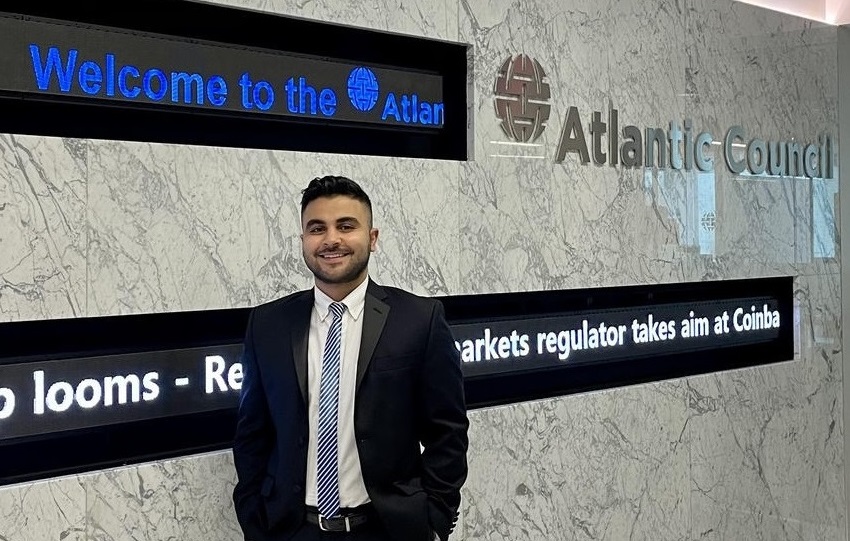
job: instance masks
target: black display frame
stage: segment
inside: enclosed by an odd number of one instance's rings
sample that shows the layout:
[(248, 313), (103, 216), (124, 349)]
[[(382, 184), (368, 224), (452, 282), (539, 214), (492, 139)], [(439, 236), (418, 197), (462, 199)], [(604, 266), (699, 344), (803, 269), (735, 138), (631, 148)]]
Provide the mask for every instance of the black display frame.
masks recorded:
[(132, 104), (94, 99), (0, 92), (0, 132), (30, 135), (279, 150), (440, 159), (464, 161), (468, 159), (469, 69), (469, 45), (347, 26), (189, 0), (141, 0), (126, 4), (28, 2), (24, 0), (10, 0), (1, 6), (4, 13), (110, 27), (296, 54), (305, 56), (437, 74), (442, 77), (446, 122), (440, 129), (351, 124), (328, 119), (316, 120), (138, 103)]

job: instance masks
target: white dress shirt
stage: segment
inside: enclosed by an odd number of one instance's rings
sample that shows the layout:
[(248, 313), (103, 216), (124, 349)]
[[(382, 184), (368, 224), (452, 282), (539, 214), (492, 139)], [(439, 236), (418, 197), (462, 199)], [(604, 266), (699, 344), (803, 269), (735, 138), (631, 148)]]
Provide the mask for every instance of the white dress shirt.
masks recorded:
[[(359, 506), (370, 501), (362, 476), (354, 429), (354, 404), (358, 357), (361, 341), (366, 290), (368, 285), (368, 278), (341, 301), (347, 306), (342, 318), (342, 340), (338, 416), (338, 453), (340, 505), (347, 508)], [(317, 506), (317, 434), (322, 359), (328, 332), (332, 318), (329, 307), (333, 300), (314, 286), (315, 303), (311, 314), (308, 347), (308, 412), (309, 436), (305, 503), (310, 506)]]

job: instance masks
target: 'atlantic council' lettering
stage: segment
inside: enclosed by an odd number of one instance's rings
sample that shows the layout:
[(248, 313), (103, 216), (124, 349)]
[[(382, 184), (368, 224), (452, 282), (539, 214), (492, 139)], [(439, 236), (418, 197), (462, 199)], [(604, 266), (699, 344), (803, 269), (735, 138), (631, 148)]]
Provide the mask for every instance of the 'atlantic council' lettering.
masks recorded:
[[(709, 131), (695, 133), (692, 119), (685, 119), (682, 124), (670, 120), (669, 129), (648, 127), (643, 130), (633, 125), (626, 125), (621, 129), (618, 109), (611, 108), (606, 119), (600, 111), (592, 111), (587, 137), (578, 107), (572, 106), (567, 110), (555, 158), (556, 163), (563, 163), (568, 153), (576, 154), (584, 165), (593, 160), (594, 164), (628, 167), (641, 167), (690, 171), (713, 171), (716, 161), (712, 147), (720, 144)], [(767, 141), (756, 137), (748, 139), (744, 127), (735, 125), (728, 129), (722, 143), (723, 159), (732, 173), (739, 174), (832, 179), (834, 174), (832, 137), (828, 134), (822, 134), (816, 143), (807, 144), (797, 141)]]

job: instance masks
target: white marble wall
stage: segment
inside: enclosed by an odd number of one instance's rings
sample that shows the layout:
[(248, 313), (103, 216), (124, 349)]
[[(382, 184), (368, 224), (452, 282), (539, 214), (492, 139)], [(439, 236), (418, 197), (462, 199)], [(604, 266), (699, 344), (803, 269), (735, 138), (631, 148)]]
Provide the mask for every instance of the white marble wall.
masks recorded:
[[(730, 175), (720, 163), (711, 177), (580, 164), (572, 155), (562, 164), (552, 163), (566, 108), (577, 105), (588, 123), (590, 111), (618, 107), (621, 125), (660, 126), (686, 118), (719, 137), (733, 123), (769, 139), (815, 139), (822, 129), (837, 130), (836, 30), (729, 1), (663, 0), (400, 0), (396, 2), (222, 0), (243, 7), (473, 44), (473, 159), (466, 163), (0, 135), (0, 320), (10, 320), (248, 306), (308, 285), (296, 238), (299, 190), (315, 175), (340, 172), (362, 181), (373, 198), (381, 238), (372, 269), (377, 280), (427, 294), (475, 293), (794, 275), (797, 310), (795, 360), (786, 363), (472, 412), (470, 468), (456, 540), (846, 540), (839, 254), (817, 258), (814, 245), (830, 237), (836, 187), (799, 179), (759, 181)], [(226, 541), (239, 539), (228, 497), (234, 481), (230, 454), (223, 452), (1, 489), (0, 539), (23, 541), (52, 539)], [(493, 114), (492, 87), (498, 66), (509, 54), (529, 53), (545, 67), (552, 86), (552, 116), (541, 139), (543, 159), (496, 158), (504, 140)], [(717, 224), (711, 243), (699, 223), (706, 201), (715, 208)]]
[(247, 306), (308, 286), (310, 273), (303, 264), (298, 236), (300, 191), (313, 176), (352, 171), (374, 199), (375, 221), (381, 230), (379, 251), (374, 257), (376, 278), (387, 283), (398, 283), (424, 294), (445, 294), (457, 288), (458, 245), (441, 240), (451, 238), (458, 227), (458, 164), (454, 162), (306, 154), (238, 149), (88, 141), (88, 179), (90, 234), (88, 283), (85, 287), (91, 315)]
[(86, 145), (83, 141), (23, 137), (0, 134), (0, 251), (0, 321), (82, 316), (86, 314), (86, 266), (87, 232)]
[[(583, 2), (527, 1), (516, 3), (466, 0), (459, 39), (475, 44), (476, 161), (465, 165), (461, 185), (463, 204), (478, 211), (466, 213), (460, 290), (470, 292), (721, 279), (794, 274), (798, 312), (795, 362), (479, 412), (473, 424), (472, 476), (465, 492), (465, 537), (490, 540), (539, 539), (846, 539), (843, 454), (840, 285), (838, 259), (814, 257), (813, 226), (833, 204), (838, 184), (795, 179), (757, 181), (731, 175), (719, 162), (712, 179), (686, 173), (648, 173), (581, 164), (571, 155), (562, 166), (551, 163), (567, 107), (579, 106), (586, 128), (591, 110), (619, 109), (620, 125), (664, 126), (671, 120), (693, 119), (696, 130), (709, 130), (718, 138), (734, 123), (766, 139), (816, 140), (820, 130), (836, 131), (836, 31), (739, 4), (695, 2)], [(492, 119), (491, 84), (499, 63), (512, 52), (525, 52), (540, 61), (551, 80), (553, 109), (544, 139), (545, 160), (488, 158), (504, 139)], [(717, 222), (712, 249), (700, 242), (699, 222), (689, 215), (702, 181), (712, 184)], [(834, 213), (827, 218), (834, 232)]]

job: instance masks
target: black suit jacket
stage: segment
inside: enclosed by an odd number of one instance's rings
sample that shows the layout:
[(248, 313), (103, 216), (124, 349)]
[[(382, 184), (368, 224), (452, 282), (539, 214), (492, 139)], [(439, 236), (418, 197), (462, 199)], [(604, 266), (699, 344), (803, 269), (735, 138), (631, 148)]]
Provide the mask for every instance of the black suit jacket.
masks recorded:
[[(400, 541), (430, 541), (431, 531), (446, 539), (454, 525), (460, 500), (460, 489), (467, 476), (467, 422), (459, 357), (440, 302), (369, 282), (367, 289), (355, 392), (354, 429), (365, 486), (381, 522), (392, 536)], [(238, 479), (234, 492), (235, 511), (247, 540), (288, 540), (304, 521), (308, 431), (307, 408), (307, 343), (314, 296), (312, 288), (254, 308), (250, 317), (245, 340), (242, 387), (233, 453)]]

